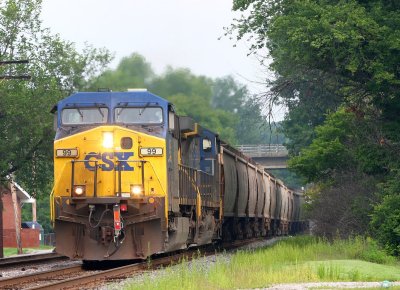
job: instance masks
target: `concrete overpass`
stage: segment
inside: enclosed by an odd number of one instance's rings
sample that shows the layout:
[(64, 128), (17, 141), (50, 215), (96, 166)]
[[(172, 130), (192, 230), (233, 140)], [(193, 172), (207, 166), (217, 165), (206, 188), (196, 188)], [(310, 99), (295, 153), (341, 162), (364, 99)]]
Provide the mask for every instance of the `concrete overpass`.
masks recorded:
[(236, 148), (241, 151), (246, 155), (250, 157), (259, 164), (263, 165), (265, 169), (282, 169), (287, 168), (288, 152), (286, 148), (281, 144), (262, 144), (258, 145), (237, 145)]

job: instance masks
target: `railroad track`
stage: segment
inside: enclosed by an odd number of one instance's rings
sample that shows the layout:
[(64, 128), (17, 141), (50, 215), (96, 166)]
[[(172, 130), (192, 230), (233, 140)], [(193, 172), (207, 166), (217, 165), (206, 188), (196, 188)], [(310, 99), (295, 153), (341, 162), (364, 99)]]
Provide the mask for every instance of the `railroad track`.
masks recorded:
[(35, 254), (19, 256), (3, 258), (0, 259), (0, 268), (8, 267), (12, 266), (30, 264), (39, 262), (43, 262), (61, 260), (65, 260), (69, 258), (60, 255), (56, 253), (45, 253), (43, 254)]
[[(189, 261), (196, 258), (213, 255), (215, 254), (215, 247), (202, 248), (199, 255), (199, 248), (197, 248), (173, 255), (165, 256), (153, 257), (150, 261), (146, 261), (105, 270), (87, 271), (83, 269), (82, 264), (55, 270), (48, 271), (0, 280), (0, 289), (71, 289), (94, 288), (104, 284), (130, 277), (136, 273), (156, 269), (177, 263), (183, 259)], [(233, 250), (255, 241), (259, 241), (261, 239), (254, 239), (245, 241), (239, 241), (222, 248)]]
[(30, 274), (28, 274), (16, 277), (8, 278), (0, 280), (0, 289), (28, 289), (32, 288), (35, 283), (41, 283), (39, 284), (45, 283), (42, 281), (50, 281), (56, 279), (61, 279), (64, 277), (70, 277), (70, 275), (79, 273), (84, 271), (81, 264), (77, 265), (59, 269), (46, 271)]
[(36, 273), (15, 277), (0, 280), (0, 289), (53, 289), (76, 288), (86, 286), (88, 287), (98, 285), (107, 282), (126, 278), (135, 273), (170, 265), (177, 262), (184, 257), (189, 260), (198, 255), (194, 249), (191, 253), (177, 254), (173, 256), (168, 256), (154, 259), (150, 262), (146, 261), (107, 270), (95, 271), (87, 271), (83, 269), (82, 265), (73, 266), (60, 269)]

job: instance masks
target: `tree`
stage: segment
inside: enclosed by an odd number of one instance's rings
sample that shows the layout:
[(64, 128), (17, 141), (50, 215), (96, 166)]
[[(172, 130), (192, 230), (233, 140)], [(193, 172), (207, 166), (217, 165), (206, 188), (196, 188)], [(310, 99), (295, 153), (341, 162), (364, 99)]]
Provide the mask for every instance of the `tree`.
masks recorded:
[(147, 88), (154, 77), (154, 72), (149, 62), (141, 55), (137, 53), (132, 53), (130, 56), (122, 58), (115, 70), (108, 69), (100, 75), (90, 80), (86, 86), (86, 89), (96, 91), (100, 88), (105, 88), (117, 91), (125, 91), (129, 88)]
[(381, 243), (390, 254), (400, 256), (400, 194), (394, 194), (384, 196), (382, 202), (376, 205), (372, 216), (372, 220), (371, 224), (375, 231), (375, 235), (380, 243)]
[(180, 115), (186, 115), (191, 117), (203, 127), (210, 129), (219, 134), (226, 142), (235, 143), (235, 131), (234, 127), (237, 121), (233, 113), (219, 109), (215, 109), (211, 106), (212, 100), (212, 92), (213, 80), (204, 76), (196, 76), (188, 69), (175, 69), (168, 67), (164, 74), (155, 78), (151, 86), (151, 90), (172, 102)]
[[(0, 180), (6, 182), (8, 174), (14, 173), (18, 182), (30, 191), (38, 195), (44, 193), (42, 189), (51, 181), (52, 171), (52, 139), (53, 118), (50, 113), (51, 108), (58, 100), (80, 87), (91, 77), (101, 71), (111, 59), (110, 53), (104, 49), (96, 49), (87, 45), (82, 52), (78, 52), (72, 43), (64, 41), (57, 35), (52, 35), (48, 29), (42, 27), (40, 19), (41, 1), (37, 0), (23, 1), (8, 0), (0, 2), (0, 60), (27, 59), (30, 63), (26, 65), (17, 65), (7, 68), (8, 73), (23, 74), (31, 75), (31, 81), (5, 80), (0, 82)], [(0, 73), (6, 73), (4, 65)]]
[[(0, 2), (0, 61), (24, 59), (29, 60), (29, 64), (7, 66), (0, 66), (0, 74), (28, 74), (32, 77), (30, 81), (12, 80), (0, 80), (0, 182), (7, 183), (9, 174), (14, 174), (19, 183), (38, 199), (39, 209), (38, 219), (49, 231), (49, 220), (48, 211), (42, 210), (43, 200), (47, 200), (51, 189), (53, 158), (52, 139), (53, 118), (50, 113), (51, 107), (60, 99), (80, 87), (91, 77), (101, 71), (111, 59), (110, 53), (104, 49), (96, 49), (88, 45), (81, 52), (77, 51), (72, 43), (64, 41), (57, 35), (52, 35), (48, 29), (43, 28), (40, 21), (41, 1), (37, 0), (23, 1), (8, 0)], [(44, 208), (49, 208), (47, 202)]]
[(238, 83), (232, 76), (225, 76), (227, 77), (218, 78), (214, 80), (212, 88), (213, 88), (212, 105), (215, 108), (221, 109), (229, 112), (236, 113), (248, 97), (249, 93), (247, 87)]
[[(370, 200), (371, 204), (378, 203), (374, 211), (369, 207), (362, 207), (364, 216), (372, 215), (373, 219), (379, 220), (386, 229), (393, 225), (388, 215), (387, 224), (382, 212), (387, 212), (387, 196), (395, 197), (399, 194), (399, 181), (395, 177), (399, 169), (400, 135), (400, 119), (398, 115), (400, 96), (400, 69), (398, 65), (400, 58), (400, 47), (398, 39), (398, 28), (400, 24), (400, 6), (397, 2), (377, 0), (372, 1), (310, 0), (306, 1), (294, 0), (235, 0), (233, 9), (247, 12), (228, 29), (227, 33), (237, 33), (238, 39), (249, 36), (252, 42), (249, 52), (271, 57), (273, 61), (269, 67), (276, 75), (276, 79), (269, 82), (272, 86), (268, 101), (280, 101), (289, 107), (289, 113), (285, 118), (284, 129), (292, 155), (297, 155), (291, 162), (292, 166), (309, 180), (316, 182), (321, 194), (333, 195), (343, 191), (358, 190), (360, 183), (357, 179), (366, 176), (374, 181), (372, 188), (386, 188), (376, 192), (377, 199)], [(356, 176), (354, 180), (357, 186), (343, 186), (342, 177), (347, 175)], [(392, 245), (395, 240), (386, 235), (379, 235), (381, 244)], [(315, 195), (315, 202), (322, 201), (320, 195)], [(372, 222), (372, 227), (377, 229), (377, 223)]]
[(343, 172), (352, 169), (357, 166), (352, 153), (350, 143), (354, 137), (354, 130), (353, 115), (342, 109), (339, 111), (330, 115), (323, 125), (316, 127), (316, 137), (309, 146), (302, 149), (301, 154), (292, 158), (289, 162), (289, 166), (298, 173), (307, 178), (307, 182), (316, 182), (329, 180), (334, 172)]
[(170, 95), (171, 96), (175, 95), (180, 94), (184, 95), (188, 97), (197, 96), (203, 98), (206, 103), (211, 104), (212, 90), (212, 79), (204, 76), (197, 76), (192, 73), (189, 69), (185, 68), (181, 68), (175, 69), (171, 67), (167, 67), (166, 71), (162, 75), (155, 78), (152, 82), (149, 88), (153, 92), (168, 99)]
[(271, 124), (268, 122), (262, 111), (263, 106), (258, 97), (251, 95), (246, 86), (239, 83), (231, 76), (227, 76), (222, 78), (218, 78), (214, 81), (213, 86), (212, 106), (217, 109), (232, 113), (236, 116), (236, 123), (231, 123), (230, 126), (235, 127), (237, 144), (244, 144), (283, 143), (283, 135), (277, 132), (277, 126), (275, 123)]
[[(396, 35), (400, 20), (398, 6), (382, 1), (279, 1), (272, 0), (266, 1), (258, 0), (248, 1), (236, 0), (233, 9), (250, 12), (235, 22), (228, 32), (236, 32), (239, 39), (249, 35), (253, 41), (250, 49), (251, 53), (270, 56), (273, 60), (269, 68), (277, 74), (277, 81), (272, 83), (272, 97), (278, 94), (282, 101), (290, 107), (292, 101), (302, 110), (311, 111), (312, 119), (307, 120), (302, 114), (290, 111), (284, 126), (294, 154), (299, 152), (296, 141), (300, 141), (301, 146), (307, 146), (313, 137), (310, 133), (313, 127), (322, 123), (325, 114), (336, 109), (343, 102), (357, 110), (362, 111), (370, 106), (388, 108), (398, 103), (399, 91), (398, 73), (399, 49)], [(293, 129), (292, 124), (307, 124), (304, 130), (300, 128)], [(303, 140), (297, 136), (304, 132)]]

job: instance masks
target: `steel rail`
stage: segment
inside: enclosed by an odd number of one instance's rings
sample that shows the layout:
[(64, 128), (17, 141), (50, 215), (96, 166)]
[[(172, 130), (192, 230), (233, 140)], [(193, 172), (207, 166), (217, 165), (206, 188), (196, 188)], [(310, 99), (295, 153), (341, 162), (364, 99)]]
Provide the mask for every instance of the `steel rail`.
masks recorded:
[(0, 268), (1, 268), (22, 264), (29, 264), (39, 262), (67, 259), (65, 256), (62, 256), (56, 253), (46, 253), (42, 254), (35, 254), (19, 256), (3, 258), (0, 259)]
[(88, 284), (94, 283), (98, 284), (109, 279), (113, 279), (123, 277), (127, 277), (135, 273), (135, 272), (158, 268), (158, 267), (162, 266), (166, 266), (178, 261), (184, 257), (185, 259), (190, 260), (196, 256), (197, 256), (197, 252), (193, 250), (190, 256), (186, 255), (189, 253), (177, 254), (177, 255), (159, 258), (152, 260), (150, 264), (146, 261), (131, 265), (128, 265), (112, 269), (106, 270), (100, 272), (92, 273), (55, 282), (48, 284), (30, 288), (26, 288), (30, 290), (43, 289), (59, 289), (81, 287)]
[(31, 282), (35, 282), (41, 280), (48, 279), (50, 280), (61, 275), (65, 275), (74, 273), (82, 271), (82, 265), (77, 265), (54, 270), (45, 271), (37, 273), (28, 274), (16, 277), (12, 277), (0, 280), (0, 289), (14, 289), (22, 284), (26, 284)]
[[(82, 289), (85, 285), (96, 286), (104, 284), (111, 280), (117, 279), (126, 278), (138, 272), (160, 268), (162, 266), (168, 266), (183, 260), (190, 261), (199, 257), (214, 255), (217, 251), (215, 247), (208, 245), (200, 248), (196, 247), (181, 253), (168, 256), (155, 256), (151, 260), (106, 270), (87, 273), (74, 277), (65, 279), (61, 276), (66, 276), (83, 271), (82, 264), (64, 268), (25, 275), (17, 277), (8, 278), (0, 280), (0, 289), (17, 289), (21, 288), (26, 289), (60, 289), (71, 288)], [(265, 240), (265, 238), (252, 238), (254, 239), (236, 241), (232, 243), (222, 243), (220, 249), (233, 250), (256, 241)], [(29, 285), (36, 282), (43, 285)]]
[[(127, 278), (137, 272), (148, 270), (152, 270), (160, 268), (162, 266), (168, 266), (185, 259), (186, 261), (190, 261), (196, 258), (201, 257), (208, 256), (216, 254), (216, 249), (214, 248), (207, 250), (203, 248), (204, 252), (199, 252), (199, 248), (194, 248), (184, 252), (170, 256), (156, 257), (152, 260), (150, 262), (146, 261), (130, 265), (128, 265), (116, 268), (88, 274), (59, 281), (53, 282), (54, 283), (33, 287), (28, 289), (33, 290), (42, 289), (40, 290), (49, 289), (82, 289), (85, 285), (96, 284), (92, 286), (98, 286), (105, 283), (110, 280), (123, 278)], [(265, 240), (265, 238), (252, 238), (254, 239), (237, 241), (233, 243), (227, 243), (221, 246), (225, 249), (232, 250), (257, 241)], [(208, 248), (211, 245), (207, 245)]]

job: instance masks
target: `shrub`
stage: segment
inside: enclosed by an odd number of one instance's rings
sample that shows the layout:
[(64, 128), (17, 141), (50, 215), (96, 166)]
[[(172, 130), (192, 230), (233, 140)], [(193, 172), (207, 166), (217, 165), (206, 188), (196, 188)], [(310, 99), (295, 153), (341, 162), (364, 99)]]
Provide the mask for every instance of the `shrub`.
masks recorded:
[(388, 195), (384, 197), (382, 202), (374, 208), (371, 224), (375, 232), (375, 237), (390, 255), (400, 256), (400, 195), (396, 194), (397, 195)]

